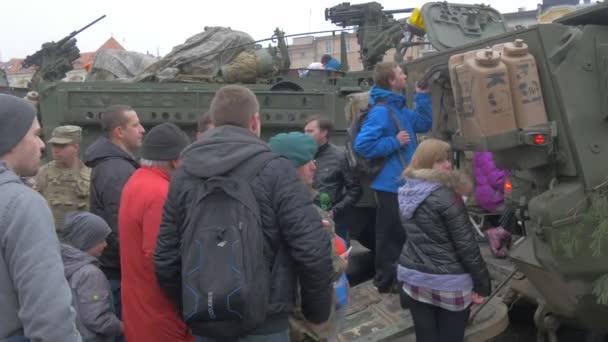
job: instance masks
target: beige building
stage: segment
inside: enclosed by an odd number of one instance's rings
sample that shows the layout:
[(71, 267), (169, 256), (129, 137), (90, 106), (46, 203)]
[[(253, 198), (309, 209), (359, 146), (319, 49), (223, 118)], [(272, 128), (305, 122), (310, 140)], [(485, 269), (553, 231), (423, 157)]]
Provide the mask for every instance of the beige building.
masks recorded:
[[(340, 61), (340, 33), (337, 31), (335, 35), (319, 36), (320, 37), (308, 36), (294, 38), (289, 48), (289, 52), (291, 63), (291, 69), (304, 68), (314, 62), (320, 62), (321, 58), (324, 54), (328, 54)], [(348, 33), (346, 39), (346, 49), (350, 71), (358, 71), (364, 69), (360, 59), (360, 47), (357, 41), (356, 33)], [(430, 45), (423, 45), (409, 48), (406, 54), (406, 60), (410, 60), (419, 57), (424, 53), (431, 50)], [(394, 49), (390, 49), (384, 56), (384, 61), (388, 61), (393, 60), (394, 54)]]

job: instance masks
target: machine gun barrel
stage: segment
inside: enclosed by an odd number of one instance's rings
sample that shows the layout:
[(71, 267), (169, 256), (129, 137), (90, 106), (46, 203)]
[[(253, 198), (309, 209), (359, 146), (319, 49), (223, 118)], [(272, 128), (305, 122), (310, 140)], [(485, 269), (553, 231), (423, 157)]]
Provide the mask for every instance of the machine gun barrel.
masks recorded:
[(49, 54), (48, 52), (52, 50), (56, 51), (61, 50), (64, 45), (77, 35), (90, 27), (106, 17), (106, 15), (99, 16), (100, 17), (78, 30), (74, 31), (67, 36), (56, 42), (57, 43), (52, 42), (43, 44), (42, 48), (36, 52), (32, 55), (28, 55), (22, 63), (23, 68), (28, 68), (35, 65), (40, 67), (43, 63), (43, 57)]
[(58, 44), (56, 45), (60, 46), (76, 36), (77, 35), (90, 27), (106, 17), (106, 15), (105, 15), (100, 16), (100, 17), (78, 30), (74, 31), (56, 43)]
[(414, 11), (414, 8), (408, 8), (389, 10), (384, 10), (380, 4), (376, 2), (372, 2), (368, 3), (351, 5), (352, 4), (346, 2), (326, 9), (325, 12), (325, 19), (329, 20), (333, 23), (343, 27), (350, 26), (360, 26), (365, 23), (366, 18), (372, 16), (383, 16), (391, 19), (393, 14), (404, 13), (410, 13)]
[(383, 13), (388, 14), (394, 14), (405, 13), (409, 13), (413, 12), (415, 8), (406, 8), (402, 9), (388, 10), (383, 10)]

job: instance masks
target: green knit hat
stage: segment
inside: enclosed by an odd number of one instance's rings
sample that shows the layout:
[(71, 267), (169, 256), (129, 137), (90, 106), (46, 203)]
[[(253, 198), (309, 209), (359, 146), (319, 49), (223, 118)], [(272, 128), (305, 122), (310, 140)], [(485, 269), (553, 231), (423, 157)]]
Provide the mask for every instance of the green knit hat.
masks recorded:
[(297, 167), (299, 167), (314, 159), (318, 147), (315, 141), (311, 136), (298, 132), (292, 132), (288, 133), (281, 133), (274, 136), (270, 139), (269, 144), (273, 152), (286, 157)]

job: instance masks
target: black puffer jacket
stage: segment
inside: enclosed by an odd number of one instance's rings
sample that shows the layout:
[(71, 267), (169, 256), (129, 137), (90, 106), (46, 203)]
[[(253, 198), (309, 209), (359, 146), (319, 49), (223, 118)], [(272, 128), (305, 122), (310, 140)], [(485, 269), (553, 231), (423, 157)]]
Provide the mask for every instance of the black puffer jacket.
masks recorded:
[[(318, 148), (315, 158), (317, 168), (314, 176), (313, 183), (313, 187), (318, 193), (314, 203), (326, 210), (331, 209), (336, 217), (346, 208), (354, 206), (356, 202), (360, 199), (362, 193), (362, 189), (359, 182), (350, 170), (346, 161), (345, 151), (332, 144), (328, 143)], [(330, 198), (329, 208), (324, 208), (324, 203), (321, 203), (319, 195), (326, 193)]]
[(118, 213), (122, 189), (130, 177), (140, 165), (134, 157), (117, 146), (105, 137), (100, 137), (86, 150), (84, 162), (86, 166), (92, 168), (90, 184), (90, 212), (103, 218), (113, 230), (106, 240), (108, 245), (99, 259), (101, 268), (109, 279), (115, 279), (120, 278), (120, 265), (118, 231)]
[[(260, 210), (266, 243), (264, 250), (269, 269), (273, 270), (271, 277), (270, 299), (267, 322), (255, 333), (266, 334), (287, 329), (287, 317), (294, 305), (296, 293), (296, 276), (300, 282), (303, 313), (309, 321), (319, 323), (328, 320), (332, 298), (332, 265), (330, 236), (322, 225), (321, 219), (314, 207), (307, 188), (298, 178), (294, 167), (286, 158), (278, 157), (269, 162), (251, 182)], [(184, 226), (185, 213), (193, 195), (191, 191), (200, 179), (227, 173), (254, 156), (263, 153), (271, 153), (269, 146), (247, 130), (234, 126), (220, 126), (203, 134), (199, 140), (183, 151), (183, 166), (172, 175), (168, 196), (164, 207), (163, 216), (154, 257), (155, 269), (160, 286), (177, 305), (181, 308), (181, 262), (180, 241)]]
[(438, 170), (420, 169), (408, 173), (406, 184), (399, 189), (399, 203), (402, 221), (408, 238), (403, 248), (399, 261), (402, 266), (425, 273), (434, 274), (462, 274), (469, 273), (473, 281), (474, 291), (482, 296), (489, 296), (491, 289), (489, 273), (482, 257), (474, 235), (474, 230), (469, 221), (467, 211), (457, 190), (468, 187), (466, 177), (458, 172), (450, 172)]

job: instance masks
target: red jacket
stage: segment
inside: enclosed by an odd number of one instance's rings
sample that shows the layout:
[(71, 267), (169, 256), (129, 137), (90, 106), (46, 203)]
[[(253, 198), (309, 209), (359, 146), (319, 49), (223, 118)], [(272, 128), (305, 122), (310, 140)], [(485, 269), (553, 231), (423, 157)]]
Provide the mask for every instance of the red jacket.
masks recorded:
[(166, 171), (153, 167), (142, 167), (135, 172), (124, 186), (120, 202), (119, 217), (120, 253), (122, 276), (121, 284), (122, 316), (125, 328), (125, 336), (127, 341), (165, 342), (170, 341), (194, 341), (194, 337), (190, 333), (188, 328), (182, 320), (175, 307), (165, 295), (158, 285), (153, 264), (153, 257), (162, 216), (163, 206), (168, 192), (170, 176)]

